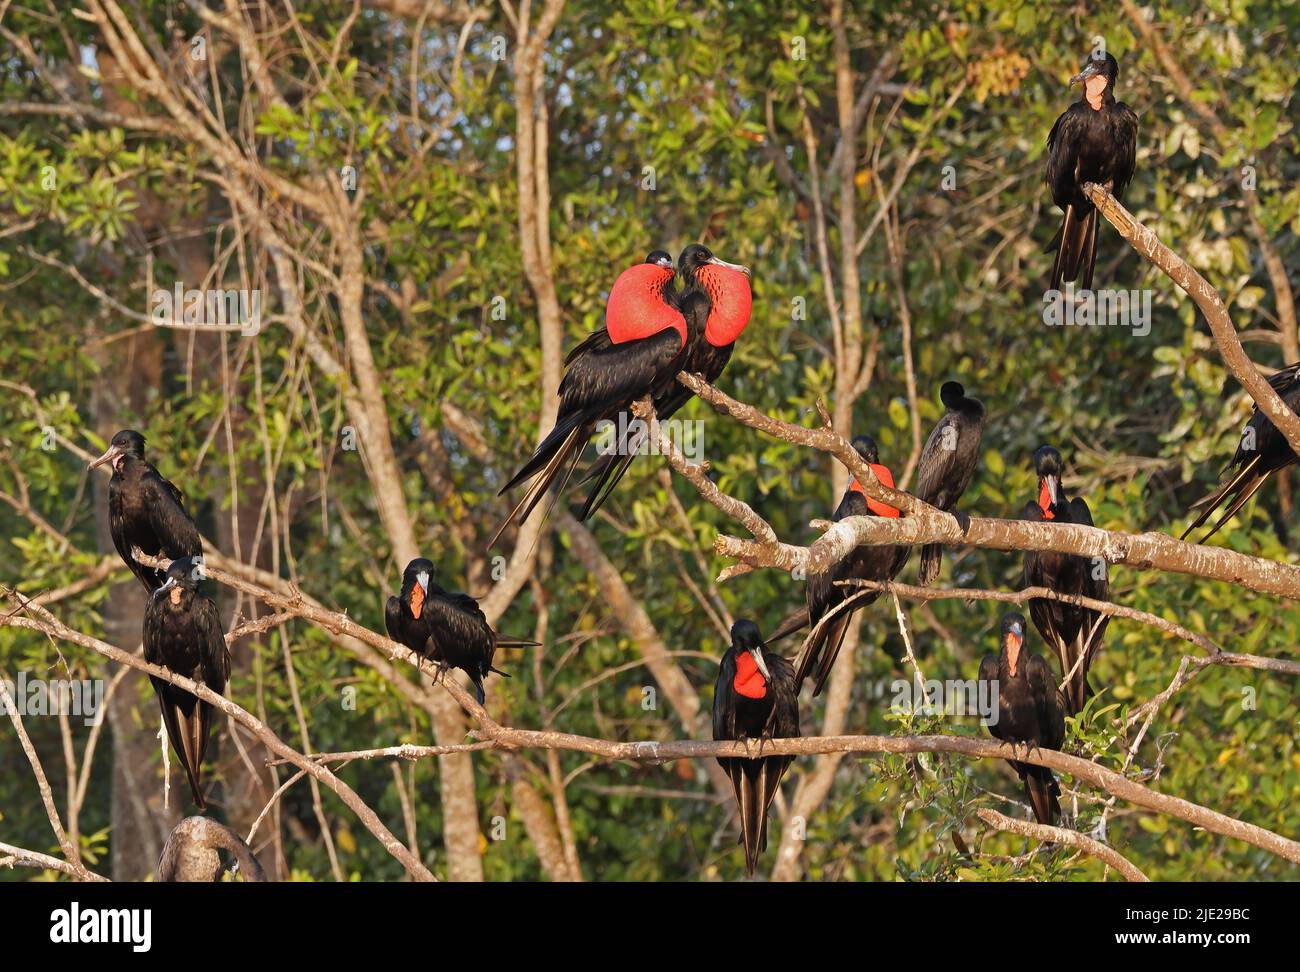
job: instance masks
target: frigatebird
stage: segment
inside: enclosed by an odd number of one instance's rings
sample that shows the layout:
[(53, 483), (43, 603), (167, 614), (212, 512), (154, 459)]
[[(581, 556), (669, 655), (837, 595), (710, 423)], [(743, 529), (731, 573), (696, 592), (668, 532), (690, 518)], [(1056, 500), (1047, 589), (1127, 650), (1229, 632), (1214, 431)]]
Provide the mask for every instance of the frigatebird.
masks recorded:
[(89, 464), (88, 470), (109, 462), (113, 470), (109, 486), (109, 527), (114, 544), (122, 559), (150, 592), (155, 591), (165, 583), (164, 572), (138, 563), (133, 554), (133, 548), (138, 548), (146, 555), (171, 559), (201, 556), (201, 542), (197, 528), (184, 507), (182, 492), (144, 458), (145, 438), (135, 430), (122, 430), (114, 435), (106, 452)]
[(156, 879), (163, 883), (210, 883), (220, 881), (226, 872), (233, 869), (223, 865), (221, 855), (223, 851), (232, 857), (245, 882), (266, 882), (266, 875), (258, 859), (246, 842), (229, 828), (207, 817), (191, 816), (182, 820), (168, 836), (156, 868)]
[[(715, 740), (756, 740), (762, 741), (777, 738), (791, 738), (800, 736), (797, 690), (793, 666), (786, 658), (767, 650), (757, 624), (742, 617), (731, 628), (731, 645), (722, 657), (713, 703), (713, 735)], [(777, 755), (751, 758), (721, 758), (717, 760), (733, 785), (741, 823), (740, 843), (744, 845), (747, 871), (752, 876), (759, 856), (766, 848), (767, 814), (782, 777), (794, 757)]]
[[(840, 582), (855, 580), (883, 581), (892, 579), (903, 568), (910, 553), (910, 546), (860, 546), (828, 572), (809, 574), (806, 587), (807, 621), (814, 629), (796, 666), (796, 690), (811, 673), (814, 678), (814, 696), (820, 695), (836, 659), (854, 612), (874, 602), (881, 594), (878, 590), (854, 590)], [(861, 484), (854, 477), (833, 514), (833, 519), (837, 522), (849, 516), (878, 516), (895, 518), (900, 515), (900, 510), (867, 496)], [(852, 445), (883, 485), (894, 489), (893, 473), (879, 462), (877, 444), (869, 435), (858, 435), (852, 441)], [(817, 626), (827, 614), (847, 600), (856, 606), (842, 608), (818, 630)]]
[[(1180, 536), (1182, 540), (1199, 527), (1231, 497), (1231, 505), (1199, 542), (1204, 543), (1244, 506), (1272, 474), (1297, 462), (1296, 455), (1271, 420), (1256, 405), (1242, 433), (1239, 444), (1227, 468), (1236, 470), (1218, 488), (1192, 505), (1205, 508)], [(1268, 379), (1270, 385), (1292, 411), (1300, 411), (1300, 361), (1279, 371)]]
[[(947, 410), (928, 438), (918, 464), (918, 480), (915, 495), (923, 501), (944, 511), (951, 511), (967, 486), (978, 461), (985, 411), (981, 401), (966, 396), (964, 387), (956, 381), (947, 381), (941, 387), (940, 398)], [(937, 577), (941, 566), (942, 544), (926, 544), (921, 549), (918, 568), (919, 584), (927, 585)]]
[(467, 594), (446, 591), (433, 581), (434, 564), (426, 558), (416, 558), (406, 566), (399, 595), (389, 597), (386, 604), (385, 621), (389, 636), (422, 657), (431, 659), (443, 667), (459, 668), (470, 677), (480, 706), (485, 703), (484, 680), (490, 672), (511, 677), (491, 664), (497, 647), (537, 647), (537, 642), (498, 634), (488, 623), (475, 598)]
[[(680, 371), (699, 375), (711, 384), (722, 374), (734, 350), (735, 342), (750, 320), (752, 309), (752, 295), (747, 267), (722, 261), (702, 244), (690, 244), (679, 255), (678, 270), (685, 286), (676, 299), (676, 306), (685, 318), (687, 331), (683, 355), (675, 368), (661, 380), (651, 394), (656, 416), (662, 422), (670, 417), (691, 399), (693, 392), (676, 379)], [(640, 450), (641, 439), (626, 434), (616, 446), (600, 457), (585, 480), (595, 482), (579, 515), (580, 520), (588, 519), (603, 504)]]
[[(1044, 641), (1057, 655), (1065, 682), (1062, 690), (1067, 713), (1073, 715), (1081, 711), (1090, 693), (1087, 675), (1092, 660), (1100, 649), (1109, 617), (1092, 609), (1056, 600), (1036, 598), (1029, 601), (1030, 616)], [(1060, 594), (1080, 595), (1099, 600), (1108, 600), (1108, 566), (1105, 560), (1047, 551), (1026, 551), (1024, 555), (1024, 581), (1026, 586), (1042, 586)], [(1067, 498), (1061, 483), (1063, 464), (1059, 452), (1051, 446), (1041, 446), (1033, 456), (1039, 483), (1039, 498), (1024, 507), (1023, 519), (1037, 522), (1051, 522), (1092, 526), (1093, 522), (1088, 505), (1082, 497)]]
[[(996, 718), (989, 717), (986, 726), (991, 735), (1006, 742), (1026, 743), (1039, 748), (1059, 749), (1064, 740), (1064, 717), (1052, 670), (1046, 661), (1024, 649), (1024, 617), (1017, 613), (1007, 613), (1001, 620), (1000, 650), (998, 655), (987, 654), (980, 663), (979, 681), (996, 687), (997, 709)], [(1009, 759), (1010, 764), (1024, 783), (1036, 818), (1040, 823), (1051, 824), (1059, 814), (1059, 786), (1050, 768)], [(991, 691), (981, 696), (991, 697)]]
[(687, 339), (686, 320), (677, 308), (672, 286), (675, 275), (670, 254), (657, 250), (650, 253), (645, 262), (623, 272), (612, 287), (606, 307), (606, 324), (570, 351), (559, 390), (560, 403), (555, 426), (524, 465), (498, 492), (502, 495), (528, 479), (535, 480), (488, 543), (493, 547), (508, 524), (525, 518), (562, 474), (558, 492), (563, 492), (588, 440), (601, 421), (611, 421), (678, 371)]
[(1128, 106), (1115, 100), (1114, 87), (1118, 74), (1118, 63), (1110, 53), (1093, 52), (1080, 72), (1071, 78), (1070, 84), (1083, 83), (1083, 95), (1055, 121), (1048, 138), (1046, 177), (1054, 201), (1064, 214), (1060, 228), (1043, 252), (1056, 251), (1049, 288), (1059, 291), (1062, 281), (1077, 281), (1082, 273), (1081, 289), (1091, 290), (1096, 254), (1096, 241), (1099, 215), (1083, 191), (1085, 183), (1096, 183), (1109, 189), (1119, 200), (1135, 172), (1137, 116)]
[[(173, 560), (165, 574), (165, 581), (150, 597), (145, 608), (143, 623), (144, 660), (203, 684), (217, 694), (223, 694), (230, 672), (230, 659), (216, 605), (197, 591), (202, 574), (201, 560), (189, 556)], [(150, 675), (159, 702), (167, 735), (185, 770), (197, 809), (207, 809), (201, 788), (201, 767), (208, 743), (214, 705), (163, 679)]]

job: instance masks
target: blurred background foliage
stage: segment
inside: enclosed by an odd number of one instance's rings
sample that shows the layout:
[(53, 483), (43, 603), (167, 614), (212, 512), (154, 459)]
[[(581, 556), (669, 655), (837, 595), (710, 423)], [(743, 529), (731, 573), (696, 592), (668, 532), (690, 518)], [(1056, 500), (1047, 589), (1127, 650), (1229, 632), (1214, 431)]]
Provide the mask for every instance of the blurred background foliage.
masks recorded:
[[(1216, 479), (1251, 405), (1227, 374), (1191, 301), (1103, 226), (1097, 282), (1153, 291), (1152, 330), (1045, 328), (1040, 311), (1057, 216), (1041, 177), (1047, 131), (1074, 96), (1066, 85), (1099, 33), (1121, 64), (1118, 93), (1140, 116), (1138, 168), (1126, 205), (1219, 289), (1260, 366), (1285, 364), (1288, 339), (1243, 198), (1252, 175), (1255, 219), (1295, 281), (1300, 254), (1300, 147), (1295, 98), (1300, 7), (1259, 0), (1159, 3), (1145, 10), (1220, 130), (1191, 108), (1122, 4), (971, 2), (850, 4), (849, 37), (859, 83), (886, 55), (897, 59), (859, 145), (859, 233), (910, 152), (917, 156), (896, 198), (923, 435), (939, 415), (938, 385), (957, 377), (988, 406), (984, 459), (963, 504), (970, 514), (1014, 517), (1037, 490), (1028, 458), (1040, 443), (1057, 444), (1100, 527), (1180, 532), (1188, 504)], [(236, 379), (196, 367), (189, 338), (129, 319), (119, 308), (145, 313), (149, 280), (187, 279), (156, 214), (183, 215), (206, 252), (223, 246), (224, 207), (200, 145), (104, 123), (10, 110), (0, 118), (0, 577), (29, 594), (74, 583), (105, 558), (81, 462), (42, 431), (95, 452), (116, 426), (144, 429), (160, 471), (180, 484), (206, 537), (237, 513), (276, 537), (276, 570), (373, 629), (399, 579), (358, 453), (340, 449), (341, 390), (272, 319), (256, 338), (223, 338), (219, 355)], [(460, 39), (460, 24), (413, 23), (366, 4), (350, 30), (341, 69), (321, 79), (301, 53), (270, 65), (287, 98), (255, 119), (262, 163), (287, 175), (355, 164), (366, 244), (366, 323), (420, 541), (451, 587), (472, 590), (489, 563), (480, 545), (507, 507), (494, 493), (536, 440), (540, 358), (534, 305), (519, 255), (511, 59), (493, 59), (495, 40), (513, 44), (511, 23), (494, 7)], [(754, 269), (754, 315), (719, 386), (786, 420), (816, 422), (815, 400), (833, 398), (835, 365), (807, 195), (806, 117), (825, 167), (837, 121), (827, 13), (763, 0), (589, 0), (568, 4), (546, 52), (554, 270), (569, 346), (602, 322), (604, 297), (616, 273), (658, 246), (675, 251), (695, 239)], [(1019, 786), (1005, 765), (939, 757), (846, 759), (807, 834), (802, 873), (815, 880), (1102, 878), (1099, 862), (987, 833), (973, 812), (984, 805), (1018, 814)], [(526, 587), (499, 626), (520, 636), (532, 632), (544, 588), (547, 648), (497, 658), (514, 677), (489, 690), (503, 721), (620, 739), (680, 738), (681, 727), (664, 705), (642, 708), (649, 676), (597, 587), (557, 531), (548, 537), (537, 586)], [(1297, 691), (1284, 676), (1211, 666), (1161, 708), (1128, 769), (1156, 787), (1285, 834), (1300, 833)], [(697, 765), (614, 766), (562, 753), (570, 815), (584, 877), (603, 880), (734, 879), (744, 872), (730, 817)], [(592, 529), (708, 707), (724, 638), (695, 594), (726, 564), (710, 552), (714, 535), (739, 529), (649, 458), (637, 463)], [(346, 750), (432, 740), (428, 717), (308, 625), (285, 628), (315, 750)], [(827, 458), (764, 437), (692, 403), (715, 479), (798, 543), (835, 504)], [(1156, 880), (1296, 878), (1296, 868), (1259, 850), (1120, 803), (1067, 779), (1067, 808), (1088, 831), (1106, 814), (1107, 839)], [(1112, 597), (1205, 633), (1227, 649), (1289, 655), (1300, 632), (1300, 607), (1223, 584), (1114, 568)], [(58, 102), (49, 80), (80, 75), (97, 104), (108, 98), (94, 25), (38, 3), (7, 11), (0, 40), (0, 97), (7, 103)], [(1119, 769), (1134, 731), (1116, 732), (1129, 710), (1166, 688), (1189, 646), (1150, 628), (1116, 619), (1092, 678), (1104, 691), (1067, 746)], [(897, 473), (912, 445), (901, 328), (883, 229), (869, 237), (859, 260), (865, 312), (880, 344), (872, 379), (853, 416)], [(849, 732), (982, 732), (971, 720), (890, 714), (891, 681), (909, 677), (891, 603), (866, 610)], [(919, 659), (930, 678), (974, 677), (981, 655), (996, 649), (998, 605), (939, 601), (910, 608)], [(505, 839), (482, 841), (484, 872), (493, 880), (541, 878), (498, 755), (475, 757), (481, 828), (505, 817)], [(241, 672), (228, 692), (288, 740), (298, 739), (280, 631), (235, 649)], [(28, 766), (8, 729), (0, 733), (0, 837), (57, 854)], [(1283, 477), (1214, 541), (1264, 557), (1291, 561), (1292, 482)], [(12, 629), (0, 629), (0, 671), (112, 677), (98, 656)], [(332, 870), (307, 788), (298, 784), (283, 800), (284, 855), (292, 877), (327, 880)], [(728, 608), (769, 630), (803, 598), (802, 584), (763, 570), (721, 586)], [(345, 877), (398, 879), (401, 869), (329, 793), (321, 796)], [(90, 864), (113, 853), (114, 752), (106, 741), (98, 751), (79, 830)], [(973, 550), (948, 559), (942, 583), (1012, 590), (1021, 581), (1019, 556)], [(413, 794), (422, 852), (435, 870), (442, 862), (436, 764), (400, 765)], [(391, 767), (367, 761), (341, 773), (397, 832), (403, 814)], [(133, 390), (115, 417), (95, 419), (96, 394), (138, 355), (157, 357), (159, 381)], [(160, 37), (191, 37), (203, 26), (185, 3), (141, 0), (137, 17)], [(107, 581), (62, 600), (54, 610), (70, 625), (103, 636)], [(298, 16), (314, 43), (330, 45), (350, 4), (302, 2)], [(265, 475), (267, 441), (275, 444), (273, 491), (290, 515), (277, 521), (244, 494)], [(58, 721), (27, 720), (62, 800)], [(449, 408), (479, 424), (489, 463), (446, 429)], [(313, 326), (334, 343), (338, 316), (327, 297), (309, 291)], [(208, 69), (239, 79), (239, 52), (213, 45)], [(421, 464), (431, 449), (445, 460), (452, 488), (436, 488)], [(219, 436), (233, 409), (253, 418), (260, 434)], [(155, 731), (157, 712), (146, 690), (135, 709), (141, 736)], [(26, 41), (50, 70), (39, 78), (15, 41)], [(822, 703), (805, 701), (804, 733), (817, 731)], [(394, 121), (416, 110), (428, 131)], [(813, 764), (796, 762), (785, 790)]]

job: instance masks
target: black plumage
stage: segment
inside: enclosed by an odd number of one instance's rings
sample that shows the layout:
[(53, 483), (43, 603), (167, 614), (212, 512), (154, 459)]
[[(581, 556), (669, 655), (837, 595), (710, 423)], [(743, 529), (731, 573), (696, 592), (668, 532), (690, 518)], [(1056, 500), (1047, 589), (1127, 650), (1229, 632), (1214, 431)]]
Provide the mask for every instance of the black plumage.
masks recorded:
[[(1218, 488), (1192, 505), (1204, 509), (1180, 536), (1182, 540), (1199, 527), (1218, 509), (1230, 500), (1228, 507), (1209, 532), (1200, 539), (1201, 544), (1211, 537), (1248, 502), (1273, 473), (1296, 463), (1297, 458), (1284, 437), (1257, 405), (1243, 430), (1239, 444), (1228, 466), (1233, 471)], [(1295, 363), (1277, 372), (1269, 378), (1269, 383), (1291, 411), (1300, 411), (1300, 363)]]
[[(717, 285), (702, 270), (707, 267), (719, 267), (749, 276), (749, 268), (719, 260), (705, 245), (691, 244), (678, 256), (678, 272), (683, 282), (683, 289), (673, 300), (685, 319), (687, 333), (681, 359), (670, 373), (665, 375), (651, 393), (657, 419), (664, 422), (690, 401), (694, 393), (676, 379), (680, 371), (700, 375), (706, 382), (713, 383), (721, 376), (734, 351), (735, 340), (714, 345), (709, 336), (708, 320), (713, 310)], [(617, 447), (598, 459), (583, 482), (594, 482), (578, 518), (584, 521), (600, 508), (627, 470), (644, 442), (628, 435)]]
[(470, 677), (480, 706), (485, 703), (484, 681), (489, 673), (510, 676), (492, 665), (497, 647), (518, 647), (537, 646), (537, 642), (499, 634), (490, 625), (475, 599), (468, 594), (446, 591), (433, 581), (434, 567), (431, 561), (419, 557), (406, 565), (400, 595), (390, 597), (386, 603), (385, 622), (389, 636), (421, 656), (446, 667), (459, 668)]
[[(809, 574), (806, 587), (807, 621), (813, 628), (796, 667), (796, 690), (802, 686), (804, 679), (811, 675), (814, 680), (814, 696), (820, 695), (830, 674), (855, 611), (874, 602), (881, 595), (879, 590), (855, 590), (840, 583), (849, 580), (891, 581), (902, 569), (910, 553), (910, 546), (859, 546), (828, 572)], [(855, 479), (850, 483), (833, 515), (836, 522), (850, 516), (898, 515), (898, 511), (869, 500)], [(892, 488), (893, 481), (886, 468), (879, 464), (877, 443), (869, 436), (860, 434), (851, 441), (856, 452), (871, 466), (879, 479)], [(833, 610), (835, 615), (818, 629), (818, 624)], [(851, 606), (841, 607), (847, 599)]]
[[(679, 370), (686, 340), (686, 327), (675, 307), (676, 296), (672, 290), (673, 270), (671, 257), (662, 251), (653, 251), (644, 262), (666, 270), (656, 291), (644, 296), (645, 313), (661, 314), (666, 311), (677, 319), (678, 326), (668, 326), (647, 336), (616, 343), (609, 334), (609, 307), (606, 327), (600, 328), (568, 353), (566, 371), (558, 390), (560, 402), (555, 425), (529, 459), (499, 492), (500, 496), (529, 479), (534, 481), (488, 542), (491, 548), (512, 522), (523, 522), (550, 488), (558, 483), (557, 493), (563, 493), (589, 439), (602, 422), (615, 422), (620, 412), (629, 413), (633, 403), (648, 394)], [(636, 308), (618, 308), (636, 314)]]
[[(979, 459), (979, 451), (985, 414), (981, 401), (966, 396), (963, 386), (956, 381), (948, 381), (941, 387), (940, 398), (947, 410), (935, 427), (926, 442), (917, 467), (918, 480), (915, 495), (923, 501), (944, 511), (952, 511), (969, 483)], [(919, 584), (927, 585), (937, 577), (941, 566), (942, 544), (927, 544), (921, 548), (918, 569)]]
[[(767, 650), (757, 626), (749, 619), (738, 619), (731, 629), (732, 644), (722, 657), (713, 703), (713, 734), (715, 740), (735, 740), (791, 738), (800, 736), (797, 694), (793, 666), (783, 657)], [(767, 814), (782, 777), (794, 757), (780, 755), (751, 758), (721, 758), (717, 760), (731, 781), (736, 798), (741, 827), (740, 841), (745, 849), (747, 873), (753, 875), (758, 857), (766, 848)]]
[(1071, 84), (1084, 83), (1084, 95), (1056, 120), (1049, 135), (1045, 176), (1054, 200), (1063, 213), (1062, 224), (1044, 252), (1056, 251), (1049, 288), (1059, 291), (1062, 281), (1078, 281), (1082, 273), (1081, 289), (1091, 289), (1096, 256), (1096, 243), (1099, 215), (1081, 188), (1088, 182), (1108, 187), (1118, 200), (1134, 175), (1136, 154), (1137, 116), (1128, 106), (1114, 99), (1114, 85), (1118, 75), (1118, 63), (1109, 52), (1100, 57), (1090, 56), (1082, 71), (1071, 79)]
[(122, 430), (113, 436), (107, 451), (87, 467), (91, 469), (110, 462), (113, 470), (109, 486), (109, 526), (114, 545), (123, 560), (150, 592), (156, 590), (166, 582), (163, 572), (139, 563), (132, 553), (133, 547), (148, 555), (170, 559), (201, 556), (201, 541), (197, 528), (184, 507), (182, 492), (159, 473), (144, 457), (145, 438), (134, 430)]
[[(145, 660), (200, 683), (222, 695), (230, 675), (230, 658), (216, 604), (198, 592), (202, 561), (187, 557), (173, 561), (166, 572), (164, 582), (149, 598), (143, 618), (143, 644)], [(199, 810), (207, 809), (201, 787), (201, 768), (208, 744), (214, 707), (170, 682), (151, 676), (168, 736), (186, 772), (194, 803)]]
[[(999, 655), (985, 655), (980, 665), (979, 680), (998, 689), (996, 718), (986, 724), (991, 736), (1007, 742), (1026, 743), (1039, 748), (1059, 749), (1064, 741), (1064, 716), (1050, 664), (1024, 649), (1024, 618), (1016, 612), (1002, 617)], [(1058, 782), (1049, 768), (1010, 759), (1010, 764), (1023, 781), (1036, 818), (1041, 823), (1050, 824), (1060, 815)]]
[[(1100, 649), (1109, 620), (1108, 616), (1089, 608), (1051, 599), (1037, 598), (1029, 601), (1030, 616), (1044, 641), (1057, 655), (1064, 681), (1063, 694), (1067, 712), (1072, 715), (1081, 711), (1091, 693), (1087, 677), (1091, 663)], [(1108, 566), (1105, 560), (1047, 551), (1026, 551), (1024, 558), (1024, 581), (1026, 586), (1039, 586), (1067, 595), (1080, 595), (1099, 600), (1109, 600)], [(1061, 483), (1063, 465), (1059, 452), (1051, 446), (1043, 446), (1035, 452), (1034, 461), (1039, 480), (1039, 501), (1026, 504), (1023, 515), (1025, 520), (1092, 526), (1093, 522), (1088, 505), (1082, 497), (1067, 498)]]

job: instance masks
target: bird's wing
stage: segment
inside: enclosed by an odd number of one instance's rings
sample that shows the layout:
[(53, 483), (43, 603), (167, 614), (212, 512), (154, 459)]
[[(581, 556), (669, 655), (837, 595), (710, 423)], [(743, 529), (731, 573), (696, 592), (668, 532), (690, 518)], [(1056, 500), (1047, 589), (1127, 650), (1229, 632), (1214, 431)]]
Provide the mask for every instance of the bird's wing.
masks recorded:
[(1046, 170), (1046, 179), (1056, 204), (1063, 209), (1074, 202), (1076, 170), (1083, 118), (1081, 102), (1076, 102), (1058, 117), (1049, 134)]
[(671, 328), (648, 337), (592, 350), (575, 359), (568, 368), (560, 386), (561, 414), (567, 414), (575, 410), (602, 409), (624, 407), (649, 392), (666, 367), (679, 357), (682, 344), (679, 333)]
[(566, 367), (579, 357), (591, 352), (608, 349), (613, 343), (610, 339), (606, 328), (602, 326), (593, 332), (581, 342), (570, 350), (564, 361)]
[(160, 543), (162, 553), (170, 559), (201, 554), (201, 541), (196, 526), (184, 508), (182, 493), (176, 486), (154, 471), (143, 478), (148, 502), (150, 525)]
[[(943, 485), (958, 450), (951, 448), (946, 444), (951, 437), (959, 431), (951, 414), (945, 414), (943, 418), (938, 422), (927, 440), (917, 466), (917, 486), (915, 495), (925, 502), (933, 504), (936, 496)], [(948, 427), (953, 427), (953, 433), (944, 432)]]
[(193, 615), (201, 639), (202, 657), (202, 681), (216, 693), (223, 694), (230, 676), (231, 660), (218, 611), (215, 604), (207, 597), (195, 596), (193, 603)]
[(163, 574), (136, 561), (125, 536), (125, 527), (121, 513), (120, 489), (116, 477), (109, 482), (109, 509), (110, 531), (114, 546), (122, 560), (151, 593), (164, 583)]
[(431, 590), (425, 602), (421, 616), (428, 625), (431, 637), (435, 641), (446, 640), (454, 643), (471, 644), (486, 637), (492, 638), (490, 627), (485, 616), (474, 598), (464, 593), (436, 592)]
[(850, 516), (859, 515), (871, 515), (864, 495), (856, 490), (848, 489), (833, 514), (833, 520), (837, 522)]
[[(999, 667), (999, 661), (996, 655), (988, 654), (981, 660), (978, 678), (980, 682), (984, 682), (991, 686), (998, 685)], [(1000, 728), (1001, 718), (996, 721), (988, 723), (986, 727), (991, 735), (999, 739), (1003, 738), (1002, 732)], [(991, 688), (987, 697), (991, 697)], [(1001, 708), (1001, 704), (999, 699), (999, 711)]]
[(390, 596), (387, 600), (385, 608), (385, 625), (389, 637), (395, 641), (402, 643), (401, 632), (401, 602), (397, 596)]
[(736, 695), (734, 687), (734, 679), (736, 671), (734, 650), (729, 649), (722, 657), (715, 689), (712, 712), (713, 720), (713, 739), (718, 740), (730, 740), (736, 738), (735, 722), (736, 704)]
[(1059, 749), (1064, 741), (1064, 714), (1052, 669), (1043, 657), (1032, 655), (1026, 665), (1026, 672), (1036, 706), (1040, 737), (1037, 742), (1046, 748)]
[(1116, 103), (1115, 114), (1119, 121), (1118, 143), (1121, 151), (1120, 157), (1116, 160), (1114, 180), (1112, 191), (1117, 199), (1121, 198), (1135, 171), (1138, 117), (1125, 103)]

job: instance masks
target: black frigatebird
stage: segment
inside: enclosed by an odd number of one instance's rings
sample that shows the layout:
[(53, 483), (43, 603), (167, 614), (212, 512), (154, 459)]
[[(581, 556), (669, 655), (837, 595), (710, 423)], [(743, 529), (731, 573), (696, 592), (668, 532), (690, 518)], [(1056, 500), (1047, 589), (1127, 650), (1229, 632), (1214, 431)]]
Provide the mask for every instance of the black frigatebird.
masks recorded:
[(165, 573), (137, 562), (131, 549), (138, 548), (147, 555), (172, 559), (201, 556), (201, 542), (197, 528), (184, 507), (182, 492), (159, 473), (144, 457), (145, 438), (134, 430), (122, 430), (114, 435), (106, 452), (88, 465), (88, 470), (108, 462), (113, 465), (109, 488), (109, 527), (114, 544), (123, 560), (149, 591), (155, 591), (165, 583)]
[(430, 659), (445, 667), (459, 668), (470, 677), (480, 706), (485, 703), (484, 681), (488, 674), (494, 672), (505, 677), (510, 676), (491, 665), (497, 647), (535, 647), (538, 642), (502, 635), (493, 630), (475, 599), (468, 594), (446, 591), (433, 581), (434, 564), (426, 558), (416, 558), (405, 567), (400, 595), (389, 597), (386, 605), (385, 622), (389, 636), (422, 657)]
[[(747, 619), (738, 619), (731, 629), (731, 645), (722, 657), (713, 703), (713, 734), (715, 740), (734, 740), (792, 738), (800, 735), (797, 693), (793, 665), (785, 658), (767, 650), (757, 625)], [(748, 874), (753, 875), (759, 854), (766, 849), (767, 812), (793, 756), (776, 756), (717, 759), (730, 780), (735, 793), (741, 825), (740, 841), (744, 846)]]
[[(902, 546), (860, 546), (828, 572), (810, 574), (806, 586), (807, 620), (814, 628), (796, 667), (796, 690), (811, 673), (815, 684), (814, 696), (820, 695), (836, 659), (855, 609), (872, 604), (880, 595), (881, 591), (855, 591), (839, 582), (854, 580), (890, 581), (905, 565), (911, 548)], [(836, 522), (850, 516), (870, 515), (897, 518), (900, 510), (867, 496), (859, 482), (854, 477), (832, 516)], [(853, 448), (868, 463), (880, 482), (890, 488), (894, 487), (892, 472), (879, 462), (877, 443), (868, 435), (858, 435), (852, 441)], [(818, 631), (815, 626), (831, 611), (847, 600), (851, 599), (856, 608), (843, 608)]]
[[(230, 659), (216, 605), (197, 591), (202, 574), (201, 561), (190, 556), (174, 560), (166, 571), (164, 583), (148, 598), (143, 619), (143, 644), (145, 660), (201, 683), (217, 694), (223, 694), (230, 672)], [(187, 691), (160, 678), (151, 675), (168, 737), (186, 772), (195, 806), (204, 811), (206, 807), (201, 788), (201, 768), (209, 738), (214, 707)]]
[[(1199, 527), (1219, 508), (1231, 498), (1230, 506), (1200, 542), (1204, 543), (1244, 506), (1274, 472), (1297, 463), (1297, 457), (1276, 427), (1256, 405), (1243, 431), (1237, 448), (1227, 468), (1236, 470), (1215, 490), (1192, 505), (1205, 508), (1180, 536), (1182, 540)], [(1300, 363), (1295, 363), (1277, 372), (1267, 380), (1291, 411), (1300, 411)]]
[(1091, 290), (1096, 254), (1096, 241), (1099, 216), (1082, 188), (1087, 182), (1106, 186), (1118, 200), (1135, 172), (1137, 116), (1128, 106), (1115, 100), (1114, 87), (1118, 74), (1118, 63), (1110, 53), (1094, 52), (1070, 84), (1083, 83), (1083, 95), (1056, 120), (1048, 137), (1046, 179), (1055, 202), (1064, 215), (1059, 229), (1044, 251), (1056, 251), (1049, 288), (1059, 291), (1062, 281), (1077, 281), (1082, 273), (1081, 289)]
[[(722, 261), (702, 244), (690, 244), (678, 257), (678, 271), (685, 285), (675, 301), (686, 322), (686, 341), (681, 359), (651, 392), (657, 419), (666, 420), (689, 401), (694, 393), (676, 379), (679, 371), (700, 375), (711, 384), (722, 374), (734, 350), (735, 342), (750, 320), (752, 309), (752, 294), (747, 267)], [(624, 435), (617, 446), (599, 458), (584, 481), (595, 481), (579, 516), (584, 521), (603, 504), (640, 450), (641, 438)]]
[(675, 274), (670, 254), (656, 250), (643, 262), (623, 272), (612, 287), (606, 307), (606, 324), (570, 351), (565, 362), (567, 369), (559, 388), (560, 403), (555, 425), (530, 458), (500, 491), (499, 496), (531, 478), (533, 483), (492, 537), (488, 547), (494, 546), (509, 523), (524, 520), (560, 475), (559, 492), (563, 492), (588, 440), (602, 421), (611, 421), (679, 370), (688, 330), (672, 289)]
[[(928, 438), (918, 464), (918, 481), (915, 495), (923, 501), (944, 511), (952, 511), (968, 484), (978, 461), (985, 411), (981, 401), (966, 396), (964, 387), (956, 381), (947, 381), (941, 387), (940, 398), (947, 410)], [(918, 580), (923, 586), (931, 583), (939, 573), (942, 555), (942, 544), (927, 544), (921, 548), (918, 569)]]
[[(1090, 693), (1087, 675), (1092, 660), (1100, 649), (1109, 617), (1092, 609), (1051, 599), (1036, 598), (1029, 601), (1030, 616), (1044, 641), (1057, 655), (1065, 682), (1063, 692), (1067, 713), (1073, 715), (1081, 711)], [(1024, 581), (1027, 586), (1042, 586), (1061, 594), (1080, 595), (1099, 600), (1108, 600), (1108, 567), (1106, 561), (1048, 551), (1026, 551), (1024, 558)], [(1061, 483), (1063, 464), (1059, 452), (1051, 446), (1042, 446), (1034, 453), (1034, 461), (1039, 480), (1039, 500), (1026, 505), (1022, 518), (1037, 522), (1051, 522), (1092, 526), (1093, 522), (1088, 505), (1082, 497), (1067, 498)]]
[[(1064, 740), (1064, 717), (1052, 670), (1046, 661), (1024, 649), (1024, 619), (1019, 613), (1007, 613), (1001, 620), (1000, 650), (998, 655), (986, 655), (980, 663), (979, 680), (989, 686), (996, 686), (997, 698), (996, 719), (989, 718), (986, 725), (991, 735), (1006, 742), (1026, 743), (1041, 748), (1059, 749)], [(1010, 764), (1024, 783), (1036, 818), (1040, 823), (1051, 824), (1059, 814), (1059, 785), (1049, 768), (1010, 759)]]

